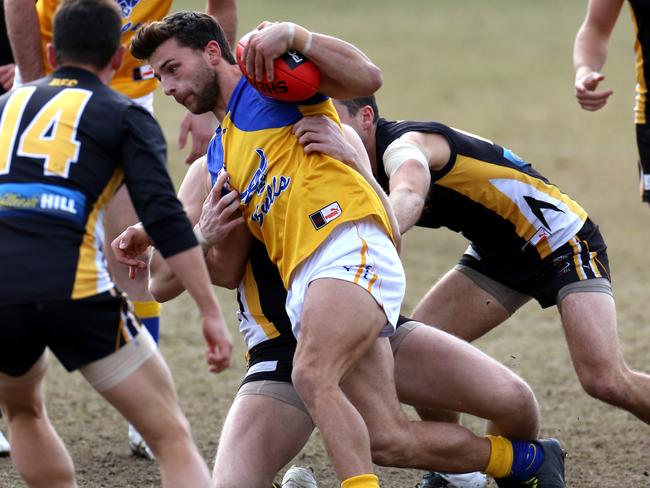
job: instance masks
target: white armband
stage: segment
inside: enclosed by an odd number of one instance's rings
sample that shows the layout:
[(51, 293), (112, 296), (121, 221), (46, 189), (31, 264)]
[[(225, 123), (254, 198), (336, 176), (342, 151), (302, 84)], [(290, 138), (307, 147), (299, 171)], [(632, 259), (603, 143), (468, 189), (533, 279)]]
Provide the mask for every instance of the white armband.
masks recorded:
[(415, 160), (422, 164), (425, 169), (429, 172), (429, 163), (427, 157), (418, 145), (407, 140), (402, 136), (391, 143), (384, 152), (383, 159), (384, 167), (387, 175), (391, 177), (400, 166), (407, 160)]

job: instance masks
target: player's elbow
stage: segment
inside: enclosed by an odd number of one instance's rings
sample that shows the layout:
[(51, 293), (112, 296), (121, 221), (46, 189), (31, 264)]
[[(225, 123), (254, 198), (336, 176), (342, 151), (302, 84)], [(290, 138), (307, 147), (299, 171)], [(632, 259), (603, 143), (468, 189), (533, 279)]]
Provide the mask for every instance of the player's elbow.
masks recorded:
[(380, 68), (372, 63), (368, 63), (368, 64), (363, 82), (358, 87), (359, 93), (355, 96), (360, 97), (371, 96), (380, 89), (383, 83), (383, 74)]
[(368, 95), (373, 94), (379, 90), (383, 84), (383, 74), (380, 68), (372, 64), (369, 74), (369, 91)]
[(175, 293), (171, 286), (167, 286), (159, 280), (152, 278), (149, 283), (149, 291), (156, 302), (163, 303), (172, 299), (179, 295), (182, 290)]
[(212, 284), (220, 287), (232, 290), (237, 288), (239, 284), (240, 280), (239, 280), (234, 277), (224, 276), (220, 276), (212, 279)]
[(208, 268), (210, 275), (211, 281), (213, 285), (228, 289), (236, 289), (239, 285), (243, 277), (244, 268), (240, 267), (228, 269), (221, 267), (209, 266)]

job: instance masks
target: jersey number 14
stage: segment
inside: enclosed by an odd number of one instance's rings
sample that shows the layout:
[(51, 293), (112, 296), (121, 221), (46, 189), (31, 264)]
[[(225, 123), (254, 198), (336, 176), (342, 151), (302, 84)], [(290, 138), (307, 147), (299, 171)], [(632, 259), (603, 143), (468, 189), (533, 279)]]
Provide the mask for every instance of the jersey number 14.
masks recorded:
[(19, 134), (20, 123), (26, 107), (37, 87), (22, 87), (15, 90), (6, 102), (5, 109), (0, 120), (0, 174), (9, 174), (14, 146), (18, 144), (16, 156), (44, 159), (44, 174), (67, 178), (71, 164), (78, 161), (80, 143), (76, 138), (78, 124), (84, 109), (92, 94), (90, 91), (77, 88), (67, 88), (58, 93), (44, 105), (23, 131)]

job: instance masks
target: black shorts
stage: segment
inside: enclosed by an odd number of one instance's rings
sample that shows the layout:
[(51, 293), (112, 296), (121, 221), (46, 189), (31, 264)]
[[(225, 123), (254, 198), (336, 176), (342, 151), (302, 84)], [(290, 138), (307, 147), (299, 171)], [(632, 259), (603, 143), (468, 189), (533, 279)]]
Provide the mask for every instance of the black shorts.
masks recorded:
[(466, 266), (516, 291), (534, 297), (544, 309), (556, 304), (558, 293), (565, 285), (581, 281), (602, 278), (611, 282), (606, 246), (598, 227), (588, 218), (580, 231), (570, 240), (536, 265), (531, 267), (523, 266), (513, 266), (513, 262), (504, 257), (483, 256), (479, 259), (469, 254), (464, 254), (458, 263)]
[(76, 300), (45, 301), (45, 302), (0, 306), (0, 371), (11, 376), (22, 376), (30, 369), (48, 347), (69, 372), (105, 357), (119, 349), (139, 333), (141, 326), (130, 309), (127, 300), (112, 290), (92, 297)]
[(297, 344), (294, 336), (285, 334), (275, 338), (267, 340), (251, 348), (247, 354), (247, 371), (241, 385), (251, 382), (268, 380), (272, 381), (291, 382), (293, 359)]
[(642, 201), (650, 203), (650, 124), (636, 124), (636, 135), (639, 158), (638, 163), (640, 183), (640, 189)]

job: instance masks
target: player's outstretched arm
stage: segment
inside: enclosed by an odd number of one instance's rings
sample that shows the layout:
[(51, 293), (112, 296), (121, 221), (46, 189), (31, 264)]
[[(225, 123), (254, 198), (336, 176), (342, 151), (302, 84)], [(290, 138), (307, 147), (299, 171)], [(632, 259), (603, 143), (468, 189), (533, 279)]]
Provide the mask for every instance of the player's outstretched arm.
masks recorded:
[(601, 108), (606, 104), (609, 97), (613, 94), (613, 90), (596, 90), (605, 77), (600, 72), (607, 58), (609, 39), (621, 9), (623, 0), (590, 0), (586, 16), (577, 33), (574, 45), (573, 58), (575, 73), (575, 82), (574, 86), (576, 98), (581, 107), (586, 110), (595, 111)]
[[(166, 273), (173, 277), (174, 283), (181, 291), (187, 289), (195, 301), (203, 319), (203, 332), (208, 345), (207, 358), (211, 371), (218, 372), (228, 367), (232, 348), (232, 341), (224, 319), (216, 299), (212, 291), (207, 270), (202, 253), (197, 245), (191, 248), (166, 258), (164, 267)], [(147, 267), (145, 263), (136, 259), (151, 245), (151, 240), (140, 223), (126, 230), (112, 242), (111, 246), (119, 262), (129, 265), (132, 269)]]
[(346, 41), (330, 36), (309, 31), (302, 27), (290, 22), (273, 23), (264, 21), (260, 24), (257, 31), (251, 34), (245, 47), (243, 55), (248, 73), (254, 73), (257, 80), (261, 81), (265, 72), (269, 80), (273, 81), (273, 60), (288, 50), (294, 49), (308, 56), (318, 67), (321, 73), (321, 86), (319, 91), (332, 97), (345, 99), (372, 95), (382, 86), (382, 71), (360, 50)]
[(4, 5), (6, 27), (15, 62), (19, 69), (22, 81), (27, 82), (44, 76), (43, 55), (42, 56), (39, 22), (36, 7), (36, 2), (32, 0), (5, 0)]

